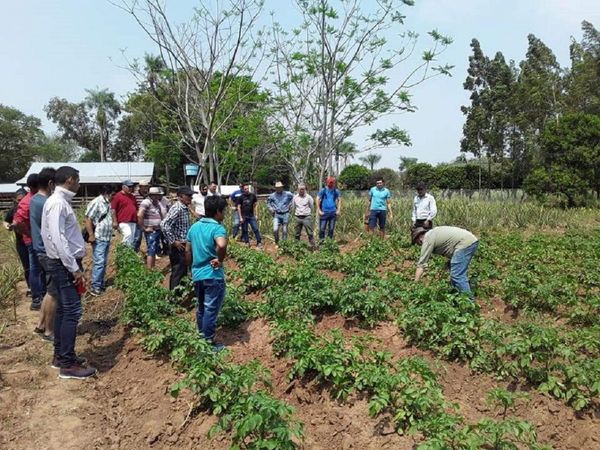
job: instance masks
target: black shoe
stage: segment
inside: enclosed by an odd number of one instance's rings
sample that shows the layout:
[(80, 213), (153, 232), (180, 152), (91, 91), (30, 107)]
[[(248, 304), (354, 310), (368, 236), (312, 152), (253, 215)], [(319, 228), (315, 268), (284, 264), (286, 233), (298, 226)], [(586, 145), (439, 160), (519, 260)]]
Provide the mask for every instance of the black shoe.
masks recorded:
[[(82, 357), (77, 356), (76, 359), (76, 365), (83, 366), (87, 363), (87, 359)], [(60, 369), (58, 358), (54, 356), (51, 364), (51, 368), (56, 369)]]
[(31, 296), (31, 291), (29, 288), (26, 292), (26, 296), (29, 297)]
[(102, 291), (93, 288), (89, 290), (90, 295), (97, 297), (101, 295), (102, 295)]
[(35, 311), (39, 311), (41, 308), (41, 300), (33, 300), (30, 307), (30, 310)]
[(45, 329), (40, 328), (36, 326), (34, 329), (34, 334), (38, 335), (43, 336), (45, 332)]
[(66, 368), (61, 368), (58, 377), (64, 379), (85, 379), (93, 376), (97, 374), (97, 369), (91, 367), (87, 367), (76, 364)]

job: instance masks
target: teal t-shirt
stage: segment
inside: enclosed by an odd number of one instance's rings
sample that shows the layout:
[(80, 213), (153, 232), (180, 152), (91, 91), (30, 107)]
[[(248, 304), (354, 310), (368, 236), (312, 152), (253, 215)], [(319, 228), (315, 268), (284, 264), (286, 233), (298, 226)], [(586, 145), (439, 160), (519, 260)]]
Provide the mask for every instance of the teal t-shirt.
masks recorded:
[(383, 211), (387, 211), (387, 201), (391, 196), (390, 191), (386, 188), (381, 189), (381, 190), (376, 187), (372, 187), (369, 194), (371, 199), (371, 203), (370, 208), (372, 210)]
[(224, 279), (224, 268), (214, 269), (209, 262), (217, 257), (215, 239), (219, 237), (227, 237), (226, 231), (222, 224), (211, 218), (203, 218), (191, 226), (188, 232), (187, 239), (191, 244), (193, 260), (191, 269), (193, 281), (199, 281), (209, 279)]

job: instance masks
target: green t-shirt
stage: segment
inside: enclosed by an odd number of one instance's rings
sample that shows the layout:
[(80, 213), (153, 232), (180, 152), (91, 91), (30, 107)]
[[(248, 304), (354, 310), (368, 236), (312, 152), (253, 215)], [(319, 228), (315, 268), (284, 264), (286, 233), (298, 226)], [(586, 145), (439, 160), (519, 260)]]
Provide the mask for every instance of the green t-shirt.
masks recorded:
[(447, 226), (440, 226), (434, 228), (426, 233), (423, 242), (421, 250), (421, 254), (417, 264), (418, 267), (425, 268), (432, 253), (442, 255), (451, 258), (455, 251), (465, 248), (478, 241), (477, 237), (468, 231), (457, 227)]
[(217, 257), (215, 240), (220, 237), (226, 237), (227, 233), (223, 225), (211, 218), (203, 218), (191, 226), (188, 232), (187, 239), (191, 244), (193, 261), (191, 269), (193, 281), (199, 281), (209, 279), (224, 279), (224, 271), (222, 267), (215, 269), (210, 265), (210, 261)]

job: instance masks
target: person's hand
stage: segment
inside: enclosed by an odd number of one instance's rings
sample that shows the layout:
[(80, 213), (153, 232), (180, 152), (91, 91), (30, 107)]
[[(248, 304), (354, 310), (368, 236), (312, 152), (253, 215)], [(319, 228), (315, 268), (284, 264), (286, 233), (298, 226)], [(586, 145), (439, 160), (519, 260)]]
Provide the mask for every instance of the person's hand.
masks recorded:
[(215, 258), (210, 261), (210, 264), (214, 270), (216, 270), (220, 268), (222, 264), (219, 260), (218, 258)]
[(177, 249), (182, 251), (185, 250), (185, 243), (181, 241), (175, 241), (173, 244), (173, 246), (177, 248)]
[(80, 283), (85, 283), (85, 279), (84, 274), (82, 271), (79, 270), (73, 273), (72, 273), (74, 280), (75, 284)]
[(118, 224), (114, 223), (112, 226), (112, 227), (114, 230), (118, 230), (119, 226), (118, 228)]
[(155, 231), (153, 227), (147, 227), (143, 229), (145, 230), (144, 231), (148, 233), (152, 233), (151, 232)]
[(89, 235), (88, 239), (88, 243), (92, 244), (96, 242), (95, 234), (93, 233)]
[(241, 216), (240, 219), (240, 224), (244, 223), (244, 220)]
[(325, 213), (321, 210), (319, 210), (319, 216), (323, 216), (324, 214)]
[(338, 210), (340, 209), (336, 210), (336, 216), (339, 216), (340, 214), (340, 210)]
[(4, 221), (4, 225), (3, 223), (5, 229), (9, 231), (11, 231), (11, 225), (9, 223), (5, 222)]
[(428, 228), (431, 227), (431, 220), (426, 220), (424, 223), (424, 228)]

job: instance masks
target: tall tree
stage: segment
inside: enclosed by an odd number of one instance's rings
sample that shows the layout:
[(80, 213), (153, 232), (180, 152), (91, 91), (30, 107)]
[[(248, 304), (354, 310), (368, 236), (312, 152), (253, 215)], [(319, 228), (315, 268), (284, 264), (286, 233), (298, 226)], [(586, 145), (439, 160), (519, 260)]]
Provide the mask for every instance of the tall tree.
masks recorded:
[(371, 173), (374, 169), (374, 166), (379, 163), (382, 157), (378, 154), (371, 153), (366, 155), (359, 158), (363, 163), (369, 166)]
[(44, 141), (44, 135), (41, 129), (41, 122), (39, 118), (27, 115), (15, 108), (0, 104), (0, 153), (2, 156), (0, 159), (0, 182), (10, 183), (14, 182), (25, 174), (36, 153), (35, 148)]
[[(365, 6), (358, 0), (295, 0), (302, 15), (302, 22), (289, 32), (277, 22), (273, 26), (273, 62), (275, 122), (285, 132), (286, 142), (280, 147), (296, 181), (305, 180), (313, 167), (318, 170), (318, 182), (322, 181), (326, 172), (338, 172), (339, 156), (336, 152), (340, 144), (349, 138), (357, 128), (374, 125), (378, 119), (393, 113), (411, 112), (416, 109), (411, 102), (410, 90), (416, 85), (436, 75), (449, 73), (451, 66), (437, 64), (437, 58), (452, 41), (435, 30), (429, 33), (433, 41), (431, 47), (416, 58), (417, 34), (403, 29), (403, 7), (414, 3), (408, 0), (382, 0)], [(395, 145), (409, 145), (410, 141), (406, 132), (396, 125), (384, 130), (377, 130), (370, 135), (372, 148)], [(404, 78), (392, 80), (391, 73), (405, 73)], [(393, 41), (386, 38), (393, 33)]]
[(72, 103), (63, 98), (53, 97), (44, 108), (48, 118), (57, 125), (58, 131), (63, 141), (73, 141), (79, 146), (93, 153), (91, 154), (98, 156), (93, 159), (98, 161), (99, 157), (97, 153), (99, 147), (100, 137), (95, 128), (87, 106), (85, 102), (77, 103)]
[(110, 138), (109, 134), (110, 130), (114, 127), (114, 123), (116, 119), (121, 112), (121, 108), (119, 103), (116, 99), (114, 94), (106, 89), (97, 89), (85, 89), (88, 94), (85, 100), (86, 105), (89, 107), (94, 115), (95, 123), (98, 128), (100, 143), (99, 151), (100, 157), (100, 161), (104, 162), (106, 153), (106, 148)]

